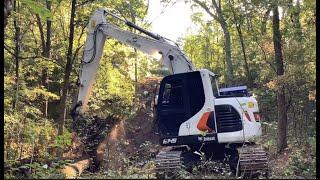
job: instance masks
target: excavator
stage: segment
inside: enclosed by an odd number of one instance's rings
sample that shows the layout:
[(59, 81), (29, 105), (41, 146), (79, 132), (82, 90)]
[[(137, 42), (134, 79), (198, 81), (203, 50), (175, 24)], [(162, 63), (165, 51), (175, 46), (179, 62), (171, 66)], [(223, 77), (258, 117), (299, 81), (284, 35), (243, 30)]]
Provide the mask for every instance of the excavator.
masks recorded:
[[(169, 70), (170, 74), (162, 79), (158, 90), (155, 114), (156, 123), (160, 138), (159, 144), (164, 148), (155, 156), (156, 171), (157, 177), (162, 177), (183, 168), (189, 170), (203, 157), (208, 159), (223, 158), (227, 159), (232, 172), (238, 176), (242, 173), (249, 172), (262, 172), (268, 175), (268, 155), (259, 145), (255, 143), (262, 134), (258, 104), (256, 98), (248, 93), (246, 86), (219, 88), (217, 75), (206, 69), (197, 70), (191, 61), (173, 41), (142, 28), (133, 23), (114, 14), (105, 9), (101, 8), (93, 13), (88, 25), (88, 33), (84, 48), (84, 52), (77, 85), (79, 89), (76, 103), (71, 112), (73, 119), (81, 116), (88, 110), (87, 106), (90, 93), (98, 68), (103, 51), (104, 43), (108, 38), (112, 38), (141, 51), (153, 57)], [(116, 19), (141, 33), (137, 34), (123, 29), (107, 21), (107, 17)]]

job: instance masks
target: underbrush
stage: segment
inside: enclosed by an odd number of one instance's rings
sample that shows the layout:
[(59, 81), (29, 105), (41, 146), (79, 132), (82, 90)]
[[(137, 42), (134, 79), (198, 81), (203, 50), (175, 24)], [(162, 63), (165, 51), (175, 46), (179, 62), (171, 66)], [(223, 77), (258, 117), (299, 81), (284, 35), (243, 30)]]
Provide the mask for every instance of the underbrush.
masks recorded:
[[(264, 130), (264, 134), (260, 142), (265, 149), (269, 152), (270, 158), (269, 163), (269, 167), (271, 171), (271, 178), (316, 178), (316, 139), (314, 136), (302, 139), (297, 138), (296, 136), (292, 136), (288, 135), (288, 145), (286, 149), (282, 153), (278, 154), (277, 151), (277, 141), (276, 137), (277, 131), (276, 122), (271, 123), (263, 123)], [(289, 133), (293, 133), (290, 130)]]
[(287, 176), (298, 176), (308, 178), (315, 178), (316, 174), (316, 142), (314, 137), (312, 137), (307, 144), (301, 147), (296, 147), (292, 148), (292, 152), (289, 156), (289, 167), (284, 171), (284, 175)]
[(57, 178), (62, 178), (63, 176), (58, 170), (62, 161), (58, 161), (57, 155), (59, 151), (63, 151), (69, 148), (71, 144), (71, 134), (66, 129), (63, 135), (58, 136), (53, 120), (42, 117), (41, 113), (38, 109), (28, 106), (26, 106), (19, 111), (11, 112), (6, 112), (4, 116), (5, 123), (4, 124), (4, 151), (5, 173), (4, 171), (5, 178), (44, 178), (48, 177)]

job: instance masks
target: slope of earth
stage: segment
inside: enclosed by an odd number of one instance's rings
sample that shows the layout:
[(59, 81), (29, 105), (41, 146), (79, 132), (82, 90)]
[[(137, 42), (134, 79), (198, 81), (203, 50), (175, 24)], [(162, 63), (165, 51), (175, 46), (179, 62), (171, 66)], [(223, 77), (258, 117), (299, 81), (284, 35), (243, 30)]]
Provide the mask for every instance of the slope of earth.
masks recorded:
[[(153, 106), (156, 88), (162, 78), (156, 77), (150, 77), (141, 82), (138, 87), (138, 99), (136, 104), (137, 112), (132, 118), (123, 120), (116, 124), (111, 131), (99, 145), (97, 151), (97, 159), (101, 160), (100, 169), (99, 173), (103, 173), (96, 177), (97, 173), (93, 173), (86, 172), (80, 177), (97, 178), (103, 178), (100, 175), (112, 177), (117, 176), (124, 176), (126, 177), (130, 174), (135, 174), (140, 177), (146, 175), (146, 178), (154, 176), (152, 175), (154, 166), (150, 160), (155, 156), (161, 147), (158, 144), (158, 136), (154, 129)], [(144, 172), (141, 168), (147, 168)], [(151, 171), (146, 173), (149, 169)]]

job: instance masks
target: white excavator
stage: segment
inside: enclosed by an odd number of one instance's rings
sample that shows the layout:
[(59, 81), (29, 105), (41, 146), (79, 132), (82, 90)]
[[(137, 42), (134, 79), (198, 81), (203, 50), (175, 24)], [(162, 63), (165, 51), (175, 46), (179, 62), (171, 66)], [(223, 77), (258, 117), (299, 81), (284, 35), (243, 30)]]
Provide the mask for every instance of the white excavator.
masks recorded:
[[(98, 9), (93, 14), (88, 25), (88, 33), (84, 49), (84, 53), (78, 81), (79, 90), (76, 104), (71, 113), (74, 119), (80, 116), (86, 112), (90, 92), (96, 75), (106, 39), (112, 38), (141, 51), (157, 59), (169, 70), (171, 74), (163, 78), (160, 84), (156, 106), (156, 123), (160, 138), (160, 144), (165, 147), (156, 155), (156, 172), (158, 176), (169, 174), (181, 168), (191, 169), (202, 156), (209, 159), (222, 158), (228, 159), (231, 171), (238, 175), (243, 172), (257, 172), (262, 171), (267, 175), (268, 163), (267, 153), (262, 148), (255, 144), (256, 140), (262, 135), (258, 104), (255, 98), (248, 93), (246, 86), (232, 87), (219, 89), (217, 79), (215, 74), (206, 69), (196, 70), (190, 59), (182, 52), (176, 44), (166, 38), (146, 30), (104, 9)], [(107, 21), (108, 16), (119, 20), (142, 33), (142, 35), (125, 30)]]

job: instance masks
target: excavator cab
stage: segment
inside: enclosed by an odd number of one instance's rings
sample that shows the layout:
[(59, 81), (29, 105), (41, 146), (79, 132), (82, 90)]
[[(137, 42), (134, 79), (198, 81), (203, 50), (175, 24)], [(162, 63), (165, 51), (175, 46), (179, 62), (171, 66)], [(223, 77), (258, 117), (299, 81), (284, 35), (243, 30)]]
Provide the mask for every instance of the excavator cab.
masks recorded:
[(203, 107), (205, 102), (205, 98), (204, 89), (201, 76), (199, 70), (194, 72), (183, 73), (166, 76), (161, 82), (158, 97), (157, 110), (157, 115), (158, 127), (161, 136), (178, 136), (179, 132), (180, 125), (189, 119), (197, 113)]

